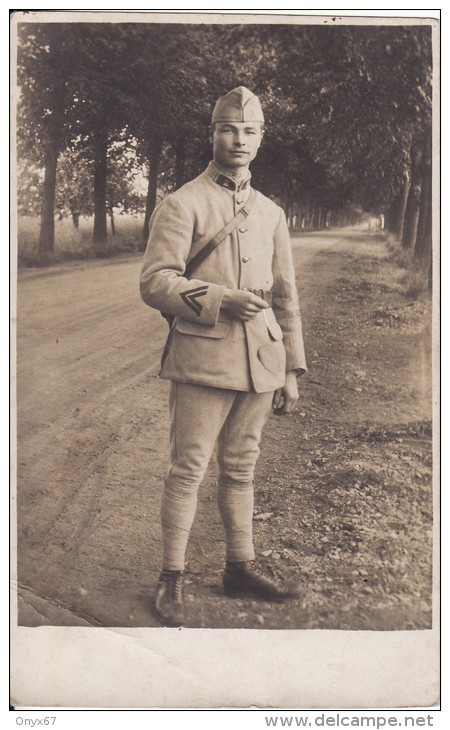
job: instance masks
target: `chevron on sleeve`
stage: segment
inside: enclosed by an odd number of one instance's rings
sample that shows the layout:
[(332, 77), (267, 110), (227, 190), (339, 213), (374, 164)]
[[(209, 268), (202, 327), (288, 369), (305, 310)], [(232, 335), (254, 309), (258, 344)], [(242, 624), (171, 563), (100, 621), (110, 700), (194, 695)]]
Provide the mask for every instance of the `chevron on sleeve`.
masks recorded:
[(186, 304), (198, 315), (199, 317), (203, 308), (201, 303), (197, 301), (199, 297), (204, 296), (207, 292), (208, 288), (207, 284), (199, 287), (186, 291), (180, 293), (180, 295)]

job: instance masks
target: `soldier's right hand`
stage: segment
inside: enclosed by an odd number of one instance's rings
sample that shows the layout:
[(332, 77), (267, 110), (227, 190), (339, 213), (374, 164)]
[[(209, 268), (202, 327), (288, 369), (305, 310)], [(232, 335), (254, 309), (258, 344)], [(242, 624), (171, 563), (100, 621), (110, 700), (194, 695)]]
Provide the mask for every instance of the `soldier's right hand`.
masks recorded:
[(248, 321), (252, 319), (261, 311), (269, 307), (268, 303), (258, 296), (251, 292), (244, 290), (226, 289), (224, 293), (220, 310), (224, 314), (233, 319), (244, 321)]

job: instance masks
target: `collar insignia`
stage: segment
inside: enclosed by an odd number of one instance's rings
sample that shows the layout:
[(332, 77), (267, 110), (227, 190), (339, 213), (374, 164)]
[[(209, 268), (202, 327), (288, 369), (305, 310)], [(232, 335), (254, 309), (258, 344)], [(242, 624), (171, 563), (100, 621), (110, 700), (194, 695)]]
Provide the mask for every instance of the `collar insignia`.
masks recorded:
[(246, 180), (239, 184), (236, 184), (235, 181), (223, 174), (220, 173), (215, 176), (214, 181), (219, 185), (227, 189), (235, 191), (244, 189), (248, 187), (251, 181)]

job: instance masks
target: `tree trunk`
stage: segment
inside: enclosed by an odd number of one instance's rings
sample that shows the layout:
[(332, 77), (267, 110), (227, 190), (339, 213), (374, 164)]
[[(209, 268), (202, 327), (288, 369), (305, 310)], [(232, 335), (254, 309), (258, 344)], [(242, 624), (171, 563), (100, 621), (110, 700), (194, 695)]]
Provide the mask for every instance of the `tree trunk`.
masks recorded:
[(398, 208), (397, 207), (398, 198), (397, 197), (393, 200), (391, 199), (387, 202), (386, 207), (385, 218), (386, 228), (389, 232), (393, 232), (394, 226), (393, 222), (395, 218), (395, 213), (394, 208)]
[(307, 230), (311, 228), (311, 204), (309, 198), (306, 202), (305, 207), (305, 226), (304, 226)]
[(303, 214), (303, 200), (299, 197), (297, 204), (297, 217), (296, 228), (300, 230), (302, 228)]
[(116, 234), (115, 224), (113, 208), (111, 205), (109, 208), (109, 212), (111, 228), (111, 232), (114, 237)]
[(432, 257), (432, 208), (430, 198), (428, 194), (424, 193), (422, 195), (419, 222), (417, 232), (416, 243), (414, 251), (414, 259), (420, 264), (422, 268), (426, 269), (431, 261)]
[[(45, 172), (42, 192), (40, 228), (38, 246), (39, 256), (42, 263), (46, 261), (49, 255), (54, 251), (55, 241), (54, 210), (55, 206), (56, 176), (58, 159), (62, 144), (64, 133), (64, 80), (55, 71), (54, 82), (51, 90), (50, 99), (48, 103), (51, 113), (44, 122), (44, 130), (42, 142)], [(49, 52), (55, 69), (59, 69), (64, 53), (63, 47), (64, 39), (59, 33), (55, 31)]]
[(294, 212), (293, 205), (289, 203), (288, 210), (288, 226), (290, 230), (293, 230), (294, 226)]
[(288, 185), (284, 184), (284, 188), (281, 197), (281, 206), (283, 209), (288, 224), (289, 226), (289, 207), (290, 205), (289, 194), (287, 190), (287, 186)]
[(432, 255), (432, 166), (431, 149), (432, 139), (430, 130), (426, 135), (424, 142), (423, 160), (422, 169), (422, 181), (420, 205), (419, 216), (415, 246), (414, 251), (414, 257), (425, 269), (430, 264)]
[(69, 201), (69, 206), (72, 219), (72, 224), (74, 229), (79, 230), (79, 221), (80, 213), (79, 209), (78, 200), (72, 197)]
[(315, 205), (314, 204), (312, 215), (312, 226), (315, 230), (316, 229), (319, 227), (318, 222), (318, 207)]
[(106, 124), (100, 124), (94, 135), (94, 220), (93, 239), (94, 245), (103, 248), (107, 241), (107, 207), (106, 202), (107, 180), (107, 145), (108, 145)]
[(162, 143), (156, 142), (148, 147), (148, 151), (149, 175), (145, 214), (142, 238), (141, 250), (144, 250), (146, 246), (149, 234), (149, 227), (150, 219), (156, 205), (157, 190), (161, 155), (162, 149)]
[(321, 229), (325, 226), (323, 224), (324, 218), (324, 211), (321, 205), (319, 208), (318, 226), (320, 230)]
[(405, 174), (400, 193), (398, 202), (398, 206), (396, 220), (394, 220), (392, 229), (394, 234), (401, 241), (403, 237), (405, 216), (410, 186), (410, 176), (408, 172)]
[(402, 240), (403, 247), (407, 249), (414, 250), (416, 238), (420, 206), (422, 178), (422, 149), (419, 147), (415, 147), (412, 154), (411, 181), (404, 218), (404, 224)]
[(394, 235), (401, 241), (403, 236), (404, 221), (406, 208), (410, 186), (410, 175), (408, 170), (404, 175), (402, 184), (399, 192), (390, 202), (386, 210), (385, 217), (385, 228)]
[(38, 247), (40, 259), (44, 264), (49, 254), (53, 253), (55, 240), (54, 213), (56, 182), (56, 176), (59, 146), (58, 142), (54, 139), (50, 138), (46, 140), (44, 148), (45, 172), (42, 191), (41, 214), (39, 241)]

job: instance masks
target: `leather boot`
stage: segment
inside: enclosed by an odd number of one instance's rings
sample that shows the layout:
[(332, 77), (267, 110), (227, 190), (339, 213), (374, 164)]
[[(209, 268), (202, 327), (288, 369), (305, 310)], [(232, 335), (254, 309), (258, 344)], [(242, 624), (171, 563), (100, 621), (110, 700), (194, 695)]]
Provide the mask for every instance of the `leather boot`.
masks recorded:
[(301, 592), (301, 587), (297, 582), (279, 580), (269, 577), (256, 565), (254, 561), (235, 563), (227, 562), (223, 578), (224, 591), (227, 596), (237, 596), (241, 594), (247, 594), (256, 596), (270, 600), (281, 601), (290, 598), (299, 596)]
[(162, 570), (156, 588), (156, 601), (155, 605), (156, 611), (163, 622), (170, 626), (179, 626), (183, 625), (185, 618), (184, 589), (183, 584), (184, 575), (182, 571), (176, 571)]

